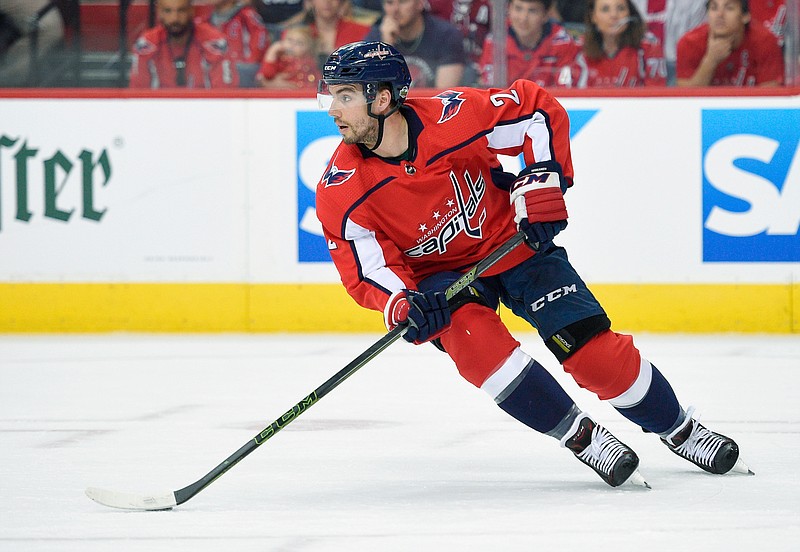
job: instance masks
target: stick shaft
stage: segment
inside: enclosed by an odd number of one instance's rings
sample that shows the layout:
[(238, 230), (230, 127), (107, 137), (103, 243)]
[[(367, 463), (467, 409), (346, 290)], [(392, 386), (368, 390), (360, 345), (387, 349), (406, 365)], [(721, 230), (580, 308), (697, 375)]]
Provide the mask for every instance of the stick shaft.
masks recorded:
[[(347, 365), (304, 398), (207, 474), (199, 480), (175, 492), (176, 503), (181, 504), (192, 498), (286, 426), (374, 358), (403, 335), (406, 330), (406, 326), (398, 326), (386, 334)], [(449, 300), (518, 246), (524, 241), (524, 234), (519, 232), (478, 263), (447, 288), (446, 295)]]

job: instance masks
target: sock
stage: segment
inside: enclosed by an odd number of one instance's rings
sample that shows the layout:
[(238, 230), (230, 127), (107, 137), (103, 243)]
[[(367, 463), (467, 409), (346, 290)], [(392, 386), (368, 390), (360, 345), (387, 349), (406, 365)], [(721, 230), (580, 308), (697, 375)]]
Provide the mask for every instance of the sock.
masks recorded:
[(623, 416), (650, 432), (661, 434), (667, 433), (677, 425), (683, 418), (684, 414), (675, 394), (669, 383), (655, 366), (652, 365), (652, 377), (650, 385), (642, 400), (636, 404), (628, 407), (615, 407)]
[(573, 401), (547, 370), (535, 360), (531, 360), (523, 372), (508, 386), (507, 390), (498, 399), (498, 406), (511, 416), (531, 428), (542, 433), (548, 434), (557, 428), (570, 413), (575, 405)]

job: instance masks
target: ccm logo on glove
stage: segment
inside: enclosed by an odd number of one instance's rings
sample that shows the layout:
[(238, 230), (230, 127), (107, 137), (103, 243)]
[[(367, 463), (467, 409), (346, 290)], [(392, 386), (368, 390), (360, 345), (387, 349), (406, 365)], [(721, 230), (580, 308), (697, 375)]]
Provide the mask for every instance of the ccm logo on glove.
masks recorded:
[(540, 244), (551, 241), (557, 234), (567, 226), (568, 215), (563, 195), (566, 185), (559, 163), (552, 161), (533, 164), (525, 169), (511, 186), (510, 201), (514, 205), (515, 215), (514, 219), (519, 229), (525, 233), (530, 244)]

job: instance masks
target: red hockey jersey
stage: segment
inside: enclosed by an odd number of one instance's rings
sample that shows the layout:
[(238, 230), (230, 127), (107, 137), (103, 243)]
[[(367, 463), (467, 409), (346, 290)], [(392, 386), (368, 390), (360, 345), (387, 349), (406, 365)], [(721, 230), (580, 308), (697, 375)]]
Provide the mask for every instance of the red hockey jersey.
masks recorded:
[(581, 52), (576, 59), (579, 88), (666, 86), (666, 65), (662, 46), (655, 36), (647, 32), (638, 48), (627, 47), (620, 49), (614, 57), (605, 56), (599, 59), (593, 59), (586, 56)]
[(783, 46), (788, 17), (788, 12), (785, 0), (761, 0), (754, 2), (750, 2), (749, 7), (753, 23), (762, 25), (778, 38), (779, 45)]
[[(185, 51), (171, 48), (167, 40), (167, 31), (162, 25), (149, 29), (142, 34), (134, 45), (129, 84), (131, 88), (210, 88), (231, 87), (235, 85), (232, 65), (227, 55), (227, 43), (224, 36), (214, 26), (201, 22), (195, 22), (192, 37)], [(182, 70), (185, 84), (180, 84), (179, 76)]]
[[(402, 289), (416, 289), (419, 281), (441, 271), (465, 271), (516, 233), (508, 189), (516, 176), (503, 171), (496, 154), (516, 155), (523, 153), (526, 164), (550, 160), (560, 161), (568, 185), (572, 183), (573, 171), (569, 140), (569, 123), (566, 111), (549, 93), (531, 81), (518, 80), (505, 90), (461, 88), (447, 90), (430, 98), (410, 98), (401, 109), (409, 124), (409, 161), (397, 161), (380, 158), (359, 145), (339, 144), (316, 188), (316, 207), (333, 260), (349, 294), (362, 306), (382, 312), (391, 294)], [(533, 255), (529, 248), (518, 248), (497, 264), (487, 275), (500, 273)]]
[(234, 62), (253, 63), (260, 63), (266, 51), (270, 44), (268, 32), (265, 25), (253, 7), (242, 5), (224, 21), (217, 21), (217, 16), (213, 11), (201, 20), (214, 26), (224, 34), (227, 40), (229, 58)]
[[(542, 39), (534, 49), (523, 49), (514, 36), (513, 28), (509, 27), (506, 41), (507, 83), (522, 78), (532, 80), (543, 87), (569, 87), (573, 86), (572, 67), (581, 48), (562, 26), (549, 22), (545, 25)], [(485, 42), (480, 64), (481, 84), (490, 84), (494, 81), (493, 70), (493, 40), (490, 35)]]

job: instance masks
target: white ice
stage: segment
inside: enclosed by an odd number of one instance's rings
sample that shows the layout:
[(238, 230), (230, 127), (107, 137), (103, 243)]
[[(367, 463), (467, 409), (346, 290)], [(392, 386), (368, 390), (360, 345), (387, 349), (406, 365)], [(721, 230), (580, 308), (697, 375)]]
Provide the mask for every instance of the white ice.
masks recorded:
[(638, 347), (669, 378), (684, 406), (695, 405), (706, 426), (735, 438), (755, 476), (707, 474), (669, 452), (654, 435), (645, 434), (568, 378), (533, 334), (522, 336), (524, 348), (542, 361), (581, 405), (640, 454), (641, 471), (654, 489), (610, 488), (553, 439), (536, 433), (506, 416), (488, 397), (460, 378), (447, 357), (430, 346), (415, 347), (400, 341), (389, 348), (194, 498), (168, 512), (129, 512), (103, 507), (83, 495), (89, 485), (137, 493), (175, 491), (199, 479), (377, 340), (380, 335), (114, 335), (0, 336), (0, 551), (367, 551), (516, 551), (520, 550), (759, 551), (800, 550), (800, 335), (636, 335)]

